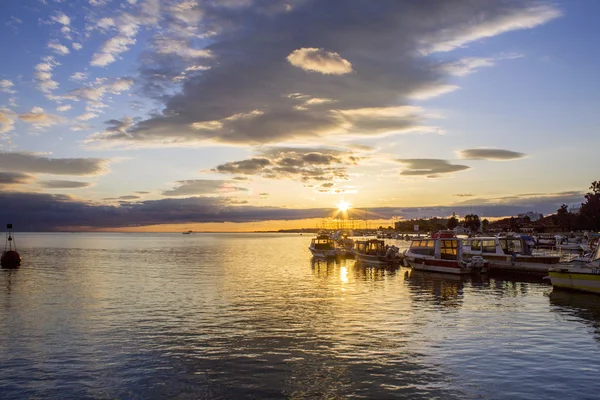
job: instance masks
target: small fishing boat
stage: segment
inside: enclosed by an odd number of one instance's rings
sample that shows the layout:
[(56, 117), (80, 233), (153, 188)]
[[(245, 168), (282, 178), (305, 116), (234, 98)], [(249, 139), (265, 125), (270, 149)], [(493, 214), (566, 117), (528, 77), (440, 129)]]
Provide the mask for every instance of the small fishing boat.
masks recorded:
[(447, 237), (451, 234), (441, 233), (428, 238), (414, 239), (409, 247), (404, 254), (405, 265), (417, 270), (446, 273), (451, 274), (469, 274), (475, 272), (484, 272), (488, 266), (488, 262), (480, 256), (473, 256), (467, 261), (463, 255), (463, 240), (456, 237)]
[(352, 251), (357, 261), (369, 265), (382, 265), (389, 266), (398, 265), (403, 257), (396, 246), (386, 246), (384, 240), (378, 239), (370, 239), (368, 240), (361, 240), (355, 241)]
[(323, 258), (335, 258), (338, 253), (335, 243), (334, 239), (327, 233), (319, 233), (316, 237), (312, 239), (310, 244), (309, 249), (314, 257)]
[(558, 255), (533, 255), (532, 248), (535, 244), (534, 238), (526, 235), (513, 235), (515, 236), (495, 237), (478, 237), (466, 239), (464, 246), (464, 255), (468, 259), (474, 256), (479, 256), (489, 261), (489, 271), (495, 271), (527, 272), (534, 273), (547, 273), (549, 267), (560, 262), (562, 256)]
[(548, 272), (551, 283), (554, 288), (569, 289), (600, 294), (600, 246), (597, 246), (585, 262), (575, 262), (557, 265), (549, 268)]

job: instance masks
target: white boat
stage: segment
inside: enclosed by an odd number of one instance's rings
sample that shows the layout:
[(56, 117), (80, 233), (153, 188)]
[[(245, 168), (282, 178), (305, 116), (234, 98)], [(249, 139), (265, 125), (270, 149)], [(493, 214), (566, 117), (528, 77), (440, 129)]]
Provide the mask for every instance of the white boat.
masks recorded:
[(329, 234), (325, 233), (319, 233), (316, 237), (312, 239), (310, 244), (309, 249), (314, 257), (323, 258), (335, 258), (338, 253), (333, 238)]
[(450, 235), (444, 235), (435, 237), (418, 239), (413, 240), (410, 247), (405, 251), (404, 255), (405, 265), (417, 270), (454, 274), (469, 274), (475, 272), (482, 272), (486, 270), (489, 263), (480, 256), (472, 256), (470, 260), (463, 259), (463, 239), (455, 237), (444, 237)]
[(386, 246), (384, 240), (376, 239), (372, 239), (368, 240), (358, 240), (354, 242), (354, 246), (352, 252), (358, 262), (368, 265), (379, 265), (394, 266), (399, 264), (402, 257), (401, 254), (396, 246)]
[(467, 257), (480, 256), (489, 261), (489, 271), (495, 271), (520, 272), (547, 273), (548, 268), (560, 262), (561, 255), (534, 255), (531, 250), (535, 243), (531, 236), (517, 235), (518, 236), (494, 237), (482, 237), (470, 238), (466, 240), (464, 252)]
[(596, 246), (595, 250), (591, 254), (589, 258), (586, 262), (577, 262), (565, 264), (560, 264), (552, 267), (548, 270), (552, 286), (556, 288), (562, 288), (594, 293), (600, 293), (600, 246)]

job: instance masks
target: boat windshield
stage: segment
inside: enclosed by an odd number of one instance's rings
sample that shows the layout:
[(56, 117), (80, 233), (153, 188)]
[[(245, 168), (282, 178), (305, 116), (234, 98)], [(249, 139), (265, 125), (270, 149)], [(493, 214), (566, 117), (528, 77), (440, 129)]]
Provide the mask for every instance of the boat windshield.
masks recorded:
[(505, 238), (507, 239), (502, 238), (500, 241), (501, 246), (505, 254), (510, 254), (515, 253), (519, 254), (523, 253), (522, 243), (520, 238), (515, 238), (513, 239), (509, 238)]

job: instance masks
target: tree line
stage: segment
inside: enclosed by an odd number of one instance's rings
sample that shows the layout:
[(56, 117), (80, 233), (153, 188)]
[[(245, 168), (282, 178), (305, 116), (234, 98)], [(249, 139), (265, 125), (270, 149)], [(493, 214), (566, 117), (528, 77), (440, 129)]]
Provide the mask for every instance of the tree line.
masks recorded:
[(578, 213), (574, 213), (570, 212), (567, 205), (563, 204), (552, 217), (553, 217), (553, 222), (560, 227), (562, 231), (579, 230), (600, 230), (600, 182), (594, 180), (589, 188), (590, 191), (584, 197), (586, 202), (582, 203)]

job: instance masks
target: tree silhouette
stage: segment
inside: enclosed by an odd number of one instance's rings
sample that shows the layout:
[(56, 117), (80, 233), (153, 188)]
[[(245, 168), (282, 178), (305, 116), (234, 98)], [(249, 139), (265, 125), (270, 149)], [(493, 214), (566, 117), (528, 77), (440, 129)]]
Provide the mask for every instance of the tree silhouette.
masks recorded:
[(451, 230), (455, 229), (458, 225), (458, 220), (455, 215), (455, 213), (453, 213), (451, 218), (448, 219), (447, 228)]
[(478, 231), (480, 227), (480, 220), (478, 215), (474, 214), (469, 214), (465, 216), (464, 225), (466, 228), (472, 231)]
[(580, 213), (582, 224), (585, 229), (600, 230), (600, 182), (594, 181), (589, 188), (592, 191), (585, 195), (585, 203), (582, 203)]

